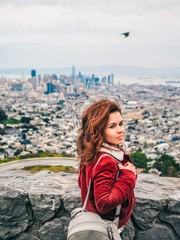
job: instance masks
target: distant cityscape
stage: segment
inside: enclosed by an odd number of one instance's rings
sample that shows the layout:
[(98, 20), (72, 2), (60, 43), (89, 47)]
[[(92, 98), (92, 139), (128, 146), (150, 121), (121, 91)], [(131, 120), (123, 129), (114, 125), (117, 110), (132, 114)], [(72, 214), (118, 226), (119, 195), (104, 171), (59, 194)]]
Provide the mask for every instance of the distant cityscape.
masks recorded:
[(5, 131), (0, 136), (0, 159), (8, 158), (19, 155), (20, 156), (41, 151), (60, 153), (64, 152), (73, 156), (77, 157), (76, 146), (77, 133), (80, 126), (79, 122), (82, 112), (89, 104), (98, 99), (105, 98), (113, 99), (119, 102), (122, 107), (123, 116), (126, 128), (125, 146), (128, 153), (140, 150), (152, 159), (156, 159), (159, 153), (166, 153), (174, 157), (178, 163), (180, 160), (180, 87), (171, 85), (145, 84), (139, 78), (139, 83), (129, 84), (122, 81), (115, 81), (115, 75), (112, 71), (108, 74), (99, 76), (94, 73), (87, 75), (80, 71), (76, 72), (76, 68), (73, 64), (70, 74), (38, 74), (36, 69), (30, 70), (30, 78), (23, 75), (18, 78), (9, 78), (5, 75), (1, 75), (0, 80), (0, 107), (4, 110), (8, 117), (6, 123), (0, 123), (0, 129)]
[[(144, 67), (130, 66), (108, 65), (102, 65), (98, 66), (76, 66), (76, 72), (81, 72), (90, 75), (93, 73), (97, 75), (101, 75), (111, 73), (112, 71), (116, 77), (119, 76), (123, 77), (125, 76), (138, 78), (142, 79), (144, 78), (148, 79), (155, 78), (169, 80), (173, 79), (177, 81), (180, 81), (180, 68), (176, 67), (177, 68), (167, 67), (156, 68), (150, 67)], [(63, 67), (59, 68), (36, 68), (36, 71), (41, 75), (50, 74), (54, 73), (58, 75), (62, 74), (69, 75), (70, 75), (72, 71), (72, 67)], [(30, 77), (32, 68), (11, 68), (7, 69), (0, 69), (0, 75), (16, 75), (20, 76), (24, 75)]]

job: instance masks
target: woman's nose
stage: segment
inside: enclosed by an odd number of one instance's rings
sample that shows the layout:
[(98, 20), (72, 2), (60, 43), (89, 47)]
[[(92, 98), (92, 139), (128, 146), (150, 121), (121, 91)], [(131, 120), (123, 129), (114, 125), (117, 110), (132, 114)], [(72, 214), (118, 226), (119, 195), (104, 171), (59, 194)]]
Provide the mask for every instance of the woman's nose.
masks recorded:
[(124, 132), (125, 130), (124, 126), (122, 125), (123, 126), (118, 126), (117, 131), (118, 132)]

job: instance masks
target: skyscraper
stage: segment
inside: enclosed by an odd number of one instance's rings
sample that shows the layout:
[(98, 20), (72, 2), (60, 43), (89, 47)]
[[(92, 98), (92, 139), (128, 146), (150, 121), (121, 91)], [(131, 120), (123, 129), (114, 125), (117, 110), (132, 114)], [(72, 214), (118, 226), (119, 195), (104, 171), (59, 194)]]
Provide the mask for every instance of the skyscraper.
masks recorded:
[(109, 74), (107, 80), (108, 80), (108, 84), (112, 83), (111, 82), (111, 76)]
[(72, 68), (72, 77), (74, 80), (75, 76), (75, 65), (73, 65)]
[(50, 82), (48, 82), (47, 85), (47, 92), (46, 90), (45, 94), (49, 94), (57, 92), (59, 92), (58, 86), (57, 86), (54, 84)]
[(32, 78), (36, 77), (36, 70), (31, 70), (31, 76)]
[(111, 83), (114, 84), (114, 75), (115, 74), (111, 73)]

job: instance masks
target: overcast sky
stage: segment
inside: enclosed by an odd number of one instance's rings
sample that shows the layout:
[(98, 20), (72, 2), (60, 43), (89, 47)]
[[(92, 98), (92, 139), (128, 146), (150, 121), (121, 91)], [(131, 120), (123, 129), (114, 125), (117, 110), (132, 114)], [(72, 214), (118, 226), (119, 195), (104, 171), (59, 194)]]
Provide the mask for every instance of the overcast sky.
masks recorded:
[[(159, 67), (180, 67), (180, 0), (151, 0), (147, 1), (143, 0), (0, 0), (0, 68), (33, 67), (39, 68), (48, 67), (69, 67), (73, 65), (80, 66), (113, 65), (136, 66)], [(130, 36), (126, 38), (119, 34), (130, 30)]]

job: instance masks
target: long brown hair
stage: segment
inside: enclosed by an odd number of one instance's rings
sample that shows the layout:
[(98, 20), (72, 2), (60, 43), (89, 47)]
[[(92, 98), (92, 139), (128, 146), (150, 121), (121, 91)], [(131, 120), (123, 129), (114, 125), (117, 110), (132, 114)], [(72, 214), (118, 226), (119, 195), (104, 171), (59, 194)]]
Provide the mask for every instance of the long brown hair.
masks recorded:
[(80, 129), (79, 130), (79, 134), (77, 140), (77, 150), (80, 163), (85, 165), (93, 161), (95, 157), (99, 151), (105, 139), (104, 138), (104, 132), (110, 113), (118, 111), (121, 115), (121, 109), (119, 105), (115, 102), (107, 99), (103, 99), (96, 102), (91, 105), (86, 109), (84, 111), (82, 115), (82, 125)]

